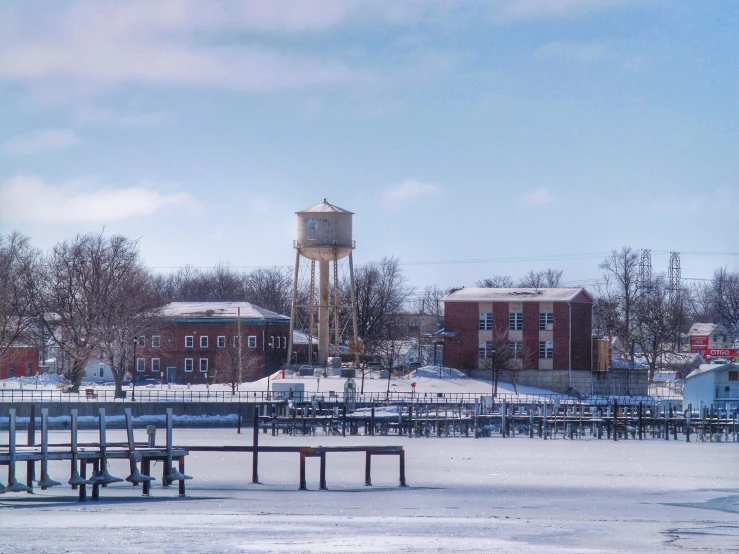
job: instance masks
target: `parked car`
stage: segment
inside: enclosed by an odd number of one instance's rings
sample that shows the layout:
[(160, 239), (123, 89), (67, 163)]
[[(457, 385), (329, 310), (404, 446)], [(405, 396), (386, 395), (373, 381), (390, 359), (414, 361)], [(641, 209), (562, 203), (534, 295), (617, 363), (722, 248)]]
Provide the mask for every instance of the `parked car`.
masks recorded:
[[(136, 386), (143, 386), (151, 384), (157, 385), (161, 384), (159, 379), (154, 378), (149, 376), (140, 375), (135, 378), (134, 382)], [(131, 383), (130, 379), (126, 379), (122, 381), (122, 386), (129, 386)]]

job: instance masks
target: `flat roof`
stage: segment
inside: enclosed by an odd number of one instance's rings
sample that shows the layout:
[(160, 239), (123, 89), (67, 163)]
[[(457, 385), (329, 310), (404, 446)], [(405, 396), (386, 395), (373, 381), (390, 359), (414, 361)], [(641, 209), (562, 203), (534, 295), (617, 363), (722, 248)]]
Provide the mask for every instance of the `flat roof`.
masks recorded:
[(282, 315), (247, 302), (172, 302), (161, 309), (160, 316), (179, 319), (205, 319), (209, 318), (216, 319), (236, 319), (240, 310), (241, 319), (282, 320), (290, 320), (288, 316)]
[(726, 370), (739, 370), (739, 365), (732, 363), (726, 363), (722, 364), (702, 364), (696, 369), (691, 372), (685, 379), (690, 379), (694, 377), (708, 373)]
[(592, 298), (583, 287), (575, 288), (492, 288), (473, 287), (459, 289), (443, 297), (443, 302), (503, 302), (525, 302), (529, 301), (542, 302), (550, 302), (573, 301), (581, 294), (585, 295), (590, 302)]

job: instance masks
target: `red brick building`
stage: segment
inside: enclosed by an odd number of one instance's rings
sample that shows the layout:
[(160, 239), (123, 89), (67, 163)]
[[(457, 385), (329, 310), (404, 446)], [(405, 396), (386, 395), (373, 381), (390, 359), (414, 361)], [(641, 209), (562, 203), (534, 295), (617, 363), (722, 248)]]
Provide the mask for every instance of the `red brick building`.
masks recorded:
[(39, 353), (38, 348), (34, 347), (18, 346), (10, 346), (0, 357), (0, 380), (16, 377), (34, 376), (38, 373), (39, 367)]
[(516, 288), (503, 289), (487, 288), (464, 288), (445, 296), (444, 337), (444, 365), (464, 370), (490, 369), (486, 364), (493, 344), (507, 344), (510, 353), (524, 350), (532, 354), (523, 357), (524, 369), (555, 370), (590, 370), (592, 366), (592, 297), (582, 288), (562, 288), (540, 289)]
[(204, 383), (207, 375), (211, 382), (219, 370), (226, 371), (238, 346), (239, 312), (242, 350), (242, 381), (257, 380), (276, 370), (286, 362), (290, 318), (245, 302), (174, 302), (164, 307), (158, 325), (154, 326), (150, 336), (140, 337), (137, 351), (136, 376), (147, 376), (175, 383)]

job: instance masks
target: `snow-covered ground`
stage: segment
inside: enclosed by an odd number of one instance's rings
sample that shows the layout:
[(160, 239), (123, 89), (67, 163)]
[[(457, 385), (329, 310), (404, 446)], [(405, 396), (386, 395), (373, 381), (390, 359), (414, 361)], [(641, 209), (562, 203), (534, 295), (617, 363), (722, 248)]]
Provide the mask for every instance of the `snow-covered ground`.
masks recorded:
[[(739, 550), (739, 444), (651, 441), (544, 440), (523, 438), (455, 439), (379, 437), (274, 437), (262, 434), (259, 442), (264, 445), (399, 444), (405, 445), (408, 488), (398, 488), (398, 460), (394, 457), (376, 457), (372, 464), (373, 487), (365, 487), (363, 454), (328, 454), (328, 491), (318, 491), (318, 459), (308, 459), (308, 491), (298, 491), (298, 454), (260, 454), (260, 485), (250, 485), (251, 455), (242, 454), (194, 453), (187, 457), (188, 497), (176, 499), (176, 487), (164, 491), (157, 482), (151, 499), (140, 498), (140, 490), (120, 483), (101, 490), (101, 501), (79, 504), (69, 487), (19, 495), (0, 495), (0, 553), (63, 552), (465, 552), (569, 553), (642, 552), (727, 552)], [(250, 444), (251, 432), (238, 435), (233, 429), (175, 430), (177, 444)], [(69, 463), (51, 463), (50, 475), (57, 480), (68, 480)], [(109, 471), (123, 478), (129, 473), (126, 461), (112, 461)], [(51, 432), (52, 442), (68, 441), (68, 433)], [(82, 431), (80, 441), (95, 441), (96, 432)], [(123, 441), (122, 431), (109, 431), (109, 441)], [(137, 440), (145, 440), (145, 430), (137, 430)]]

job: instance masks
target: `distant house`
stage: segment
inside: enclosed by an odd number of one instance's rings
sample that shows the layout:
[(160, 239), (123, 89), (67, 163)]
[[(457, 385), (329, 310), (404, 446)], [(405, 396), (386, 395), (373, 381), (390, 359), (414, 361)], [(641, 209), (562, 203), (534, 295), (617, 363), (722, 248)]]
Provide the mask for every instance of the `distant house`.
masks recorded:
[(0, 357), (0, 380), (17, 377), (28, 377), (36, 375), (39, 369), (39, 351), (37, 347), (23, 346), (9, 346)]
[(734, 363), (726, 363), (724, 364), (703, 364), (686, 377), (684, 385), (683, 404), (684, 409), (691, 403), (693, 409), (698, 409), (701, 403), (705, 406), (715, 405), (724, 409), (728, 403), (733, 409), (739, 406), (739, 365)]
[(94, 383), (112, 382), (115, 380), (109, 364), (99, 359), (93, 359), (88, 361), (84, 371), (83, 378), (84, 381), (88, 381)]
[(691, 327), (688, 333), (688, 337), (691, 353), (698, 353), (706, 360), (709, 356), (716, 357), (729, 357), (731, 352), (722, 352), (734, 349), (734, 338), (723, 324), (709, 323), (694, 323)]

